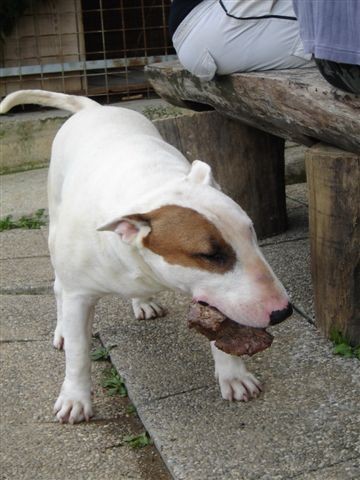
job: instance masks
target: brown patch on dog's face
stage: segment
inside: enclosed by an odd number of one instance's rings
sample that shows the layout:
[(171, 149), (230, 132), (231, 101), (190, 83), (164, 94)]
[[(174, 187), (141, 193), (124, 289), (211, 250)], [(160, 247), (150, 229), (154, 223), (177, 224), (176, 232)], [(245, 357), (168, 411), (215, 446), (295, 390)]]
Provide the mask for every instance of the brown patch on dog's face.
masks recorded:
[(224, 273), (232, 269), (236, 261), (236, 255), (233, 249), (223, 238), (219, 230), (208, 220), (204, 216), (192, 209), (173, 205), (168, 205), (157, 209), (145, 214), (130, 215), (127, 218), (139, 221), (147, 221), (151, 226), (151, 233), (143, 239), (144, 246), (162, 257), (170, 264), (203, 269), (218, 273)]

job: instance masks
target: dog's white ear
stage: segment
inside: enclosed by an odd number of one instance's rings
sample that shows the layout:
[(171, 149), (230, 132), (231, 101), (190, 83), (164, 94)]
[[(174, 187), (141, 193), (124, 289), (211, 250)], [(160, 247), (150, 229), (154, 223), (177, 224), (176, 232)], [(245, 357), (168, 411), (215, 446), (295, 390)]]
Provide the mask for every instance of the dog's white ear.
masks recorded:
[(220, 189), (220, 188), (216, 181), (214, 180), (211, 167), (206, 163), (199, 160), (194, 160), (191, 166), (191, 169), (187, 177), (188, 180), (194, 183), (201, 184), (209, 185), (214, 187)]
[(131, 214), (131, 215), (119, 217), (97, 228), (97, 231), (111, 231), (119, 235), (122, 240), (127, 244), (141, 246), (143, 239), (151, 232), (151, 228), (150, 224), (145, 215), (139, 214)]

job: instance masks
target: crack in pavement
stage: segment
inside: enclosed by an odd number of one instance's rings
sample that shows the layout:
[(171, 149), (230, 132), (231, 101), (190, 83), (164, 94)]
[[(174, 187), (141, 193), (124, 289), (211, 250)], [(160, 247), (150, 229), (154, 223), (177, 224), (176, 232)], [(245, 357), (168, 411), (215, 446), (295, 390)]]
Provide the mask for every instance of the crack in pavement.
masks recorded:
[(10, 257), (6, 257), (0, 258), (1, 261), (16, 260), (30, 259), (49, 258), (50, 260), (50, 255), (43, 254), (41, 255), (36, 255), (22, 256)]
[(0, 288), (0, 295), (46, 295), (53, 294), (53, 285), (51, 284), (52, 285), (37, 287), (31, 287), (9, 288)]
[(0, 344), (5, 344), (20, 343), (24, 343), (39, 342), (43, 342), (46, 340), (44, 339), (0, 339)]
[[(304, 475), (305, 474), (315, 472), (319, 472), (326, 469), (326, 468), (330, 468), (335, 466), (354, 461), (358, 461), (360, 465), (360, 461), (359, 457), (354, 457), (352, 458), (345, 459), (337, 462), (326, 465), (324, 465), (318, 468), (313, 468), (309, 470), (302, 472), (296, 474), (290, 477), (287, 478), (292, 479), (294, 479)], [(258, 479), (261, 480), (261, 477)]]
[(267, 241), (265, 239), (262, 243), (262, 241), (259, 242), (260, 247), (262, 248), (270, 246), (276, 246), (282, 244), (288, 243), (292, 243), (298, 241), (310, 240), (308, 234), (307, 236), (303, 236), (290, 239), (282, 240), (275, 242), (273, 242), (263, 243)]

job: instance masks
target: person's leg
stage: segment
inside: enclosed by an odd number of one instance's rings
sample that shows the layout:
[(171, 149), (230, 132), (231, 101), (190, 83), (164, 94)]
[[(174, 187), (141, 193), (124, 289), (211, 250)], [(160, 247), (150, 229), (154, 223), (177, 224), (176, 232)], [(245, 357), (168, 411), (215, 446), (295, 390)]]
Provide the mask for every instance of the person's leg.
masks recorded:
[[(270, 18), (246, 20), (241, 20), (228, 16), (217, 0), (208, 0), (198, 5), (180, 25), (173, 37), (173, 43), (183, 66), (195, 75), (204, 80), (211, 80), (216, 73), (220, 75), (244, 71), (292, 68), (310, 66), (310, 56), (304, 53), (299, 34), (298, 24), (296, 20), (288, 19)], [(277, 1), (271, 14), (287, 17), (294, 16), (292, 2)]]
[(238, 20), (226, 16), (222, 21), (223, 40), (216, 43), (210, 51), (213, 55), (218, 67), (217, 74), (223, 74), (246, 71), (256, 71), (307, 67), (312, 65), (311, 54), (305, 54), (300, 36), (298, 21), (294, 20), (295, 16), (291, 1), (278, 1), (274, 3), (270, 14), (282, 18), (266, 18), (254, 20)]
[[(173, 44), (179, 59), (184, 68), (204, 81), (208, 81), (212, 79), (216, 73), (217, 67), (211, 55), (208, 51), (210, 41), (211, 20), (213, 17), (213, 13), (217, 8), (217, 0), (208, 0), (200, 3), (193, 9), (177, 28), (172, 38)], [(217, 35), (218, 29), (211, 33)]]
[(350, 93), (360, 94), (360, 65), (353, 65), (315, 58), (316, 65), (317, 65), (322, 76), (334, 87)]

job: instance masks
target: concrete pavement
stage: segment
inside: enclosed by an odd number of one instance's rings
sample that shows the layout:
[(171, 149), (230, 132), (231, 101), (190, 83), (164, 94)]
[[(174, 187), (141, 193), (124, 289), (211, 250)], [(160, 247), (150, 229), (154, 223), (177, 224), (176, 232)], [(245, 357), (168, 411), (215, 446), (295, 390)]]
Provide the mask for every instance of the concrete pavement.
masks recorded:
[[(322, 338), (310, 322), (314, 320), (309, 263), (306, 197), (305, 185), (291, 185), (287, 191), (290, 226), (288, 233), (262, 241), (265, 255), (290, 292), (297, 311), (293, 318), (273, 329), (275, 340), (272, 348), (250, 359), (247, 366), (264, 382), (265, 390), (259, 399), (246, 403), (228, 403), (222, 400), (213, 373), (213, 365), (207, 342), (203, 337), (187, 330), (185, 321), (188, 299), (172, 293), (162, 294), (161, 301), (170, 310), (167, 317), (146, 322), (134, 320), (129, 303), (114, 297), (103, 299), (97, 308), (94, 330), (105, 345), (118, 345), (111, 352), (111, 360), (126, 381), (130, 397), (143, 423), (127, 411), (128, 399), (107, 397), (100, 385), (103, 365), (94, 362), (95, 419), (88, 424), (73, 426), (56, 424), (51, 409), (63, 378), (63, 354), (52, 349), (51, 338), (55, 320), (55, 306), (51, 291), (53, 276), (46, 244), (47, 227), (37, 230), (14, 230), (0, 233), (1, 261), (1, 384), (2, 479), (93, 479), (101, 477), (119, 479), (166, 479), (170, 476), (153, 445), (135, 451), (121, 442), (125, 435), (148, 431), (173, 477), (178, 480), (245, 480), (260, 479), (343, 480), (360, 478), (360, 363), (356, 360), (333, 356), (330, 343)], [(46, 205), (46, 170), (34, 171), (2, 176), (2, 216), (11, 213), (16, 216), (33, 212)]]
[[(96, 480), (100, 478), (144, 480), (169, 480), (170, 476), (155, 447), (151, 445), (134, 450), (123, 440), (128, 436), (137, 436), (145, 431), (128, 398), (109, 396), (101, 385), (105, 370), (110, 366), (109, 362), (93, 362), (93, 377), (95, 417), (91, 423), (74, 426), (58, 424), (52, 411), (61, 383), (64, 372), (64, 353), (54, 350), (51, 341), (56, 318), (54, 299), (51, 290), (53, 276), (46, 242), (47, 228), (40, 230), (13, 230), (0, 233), (0, 343), (1, 351), (0, 374), (0, 432), (1, 436), (0, 457), (0, 480)], [(24, 194), (33, 187), (30, 180), (25, 188), (21, 180), (17, 184)], [(93, 351), (101, 345), (96, 336), (93, 340)], [(27, 213), (19, 206), (18, 213)], [(11, 205), (16, 209), (16, 201)], [(37, 171), (41, 177), (43, 172)]]

